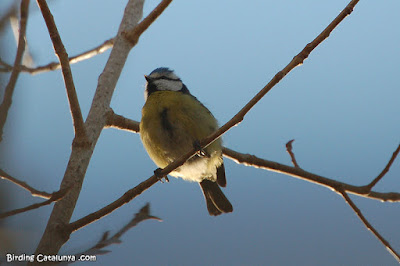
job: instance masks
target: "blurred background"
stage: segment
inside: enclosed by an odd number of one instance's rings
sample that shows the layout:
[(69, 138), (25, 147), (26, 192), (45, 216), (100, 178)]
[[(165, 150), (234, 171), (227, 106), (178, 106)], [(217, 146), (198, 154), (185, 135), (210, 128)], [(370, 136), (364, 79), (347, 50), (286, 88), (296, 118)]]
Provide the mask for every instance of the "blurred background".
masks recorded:
[[(152, 214), (161, 218), (163, 222), (145, 221), (122, 236), (122, 243), (105, 248), (111, 253), (97, 257), (96, 265), (226, 265), (396, 265), (395, 259), (367, 229), (340, 196), (325, 188), (287, 176), (241, 165), (225, 159), (228, 185), (224, 192), (235, 207), (232, 214), (209, 217), (199, 185), (172, 178), (170, 183), (158, 183), (139, 197), (106, 217), (73, 234), (60, 253), (73, 255), (95, 245), (105, 231), (116, 232), (125, 225), (140, 208), (149, 202)], [(298, 163), (305, 170), (337, 180), (356, 185), (366, 185), (381, 172), (400, 141), (400, 79), (400, 38), (399, 1), (389, 0), (383, 2), (367, 0), (359, 3), (355, 9), (311, 55), (302, 66), (296, 68), (266, 95), (246, 117), (242, 123), (224, 135), (224, 145), (232, 149), (291, 166), (285, 145), (291, 138)], [(223, 125), (279, 71), (329, 24), (349, 2), (344, 0), (330, 1), (205, 1), (174, 1), (161, 16), (142, 36), (130, 55), (117, 85), (111, 106), (120, 115), (139, 121), (143, 104), (144, 75), (161, 66), (173, 68), (195, 96), (209, 108)], [(0, 147), (0, 168), (36, 188), (49, 192), (58, 190), (70, 155), (73, 131), (61, 70), (34, 75), (22, 73), (18, 79)], [(153, 174), (155, 167), (142, 146), (139, 135), (113, 129), (104, 129), (95, 149), (72, 220), (78, 219), (106, 205)], [(72, 56), (95, 47), (116, 34), (127, 1), (74, 0), (58, 1), (49, 4), (68, 54)], [(0, 253), (32, 254), (41, 238), (53, 205), (0, 221)], [(396, 250), (400, 252), (400, 203), (387, 203), (351, 196), (368, 220), (391, 244)], [(28, 48), (37, 67), (57, 60), (44, 21), (35, 1), (31, 1), (27, 33)], [(84, 118), (88, 113), (99, 76), (109, 55), (108, 51), (91, 59), (72, 65), (74, 79)], [(7, 181), (0, 180), (0, 212), (42, 201)], [(17, 45), (9, 24), (0, 33), (0, 54), (3, 61), (13, 64)], [(398, 158), (387, 175), (374, 189), (381, 192), (400, 192), (400, 158)], [(16, 0), (1, 0), (0, 16), (6, 13)], [(147, 0), (144, 11), (145, 16), (157, 5), (159, 1)], [(4, 88), (8, 81), (9, 73), (0, 73), (0, 88)]]

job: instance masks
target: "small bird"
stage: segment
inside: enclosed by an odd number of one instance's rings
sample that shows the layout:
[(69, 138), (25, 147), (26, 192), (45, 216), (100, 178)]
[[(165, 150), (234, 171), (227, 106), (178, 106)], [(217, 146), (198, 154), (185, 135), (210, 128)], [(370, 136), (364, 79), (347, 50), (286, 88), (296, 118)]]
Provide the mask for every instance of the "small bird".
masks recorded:
[[(218, 127), (217, 121), (208, 109), (190, 93), (188, 89), (179, 77), (169, 68), (162, 67), (156, 69), (146, 76), (145, 103), (142, 110), (142, 116), (140, 124), (140, 135), (142, 142), (150, 157), (158, 167), (163, 168), (193, 148), (199, 146), (199, 141), (214, 132)], [(209, 214), (215, 216), (233, 211), (232, 205), (222, 192), (219, 186), (226, 187), (225, 167), (223, 163), (221, 138), (217, 140), (191, 158), (183, 165), (171, 172), (170, 175), (199, 183), (204, 195)]]

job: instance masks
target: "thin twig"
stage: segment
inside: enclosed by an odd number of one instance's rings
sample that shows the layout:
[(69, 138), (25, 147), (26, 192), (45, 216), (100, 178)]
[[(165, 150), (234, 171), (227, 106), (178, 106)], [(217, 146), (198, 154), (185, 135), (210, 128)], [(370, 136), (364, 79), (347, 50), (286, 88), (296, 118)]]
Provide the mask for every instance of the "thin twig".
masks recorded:
[(19, 76), (20, 72), (18, 69), (22, 61), (23, 56), (25, 47), (25, 38), (29, 7), (29, 0), (22, 0), (20, 7), (20, 21), (18, 43), (17, 52), (15, 57), (13, 69), (8, 83), (6, 87), (4, 92), (3, 101), (0, 106), (0, 143), (2, 140), (3, 130), (8, 114), (9, 109), (12, 103), (12, 98), (17, 80)]
[[(74, 64), (91, 58), (104, 52), (113, 47), (115, 37), (114, 37), (95, 47), (89, 50), (72, 57), (69, 57), (69, 63)], [(32, 74), (37, 74), (50, 71), (53, 71), (61, 68), (60, 62), (52, 62), (42, 66), (32, 68), (27, 66), (21, 65), (19, 69), (22, 72), (26, 72)], [(0, 70), (0, 72), (7, 72), (12, 71), (13, 67), (5, 62), (0, 58), (0, 64), (4, 66), (4, 68)]]
[(43, 206), (48, 205), (54, 202), (56, 202), (65, 196), (69, 190), (70, 189), (64, 189), (53, 193), (49, 199), (40, 203), (33, 204), (26, 207), (13, 210), (8, 212), (2, 213), (0, 213), (0, 219), (2, 219), (11, 216), (21, 213), (25, 212), (42, 207)]
[(369, 184), (365, 187), (368, 188), (370, 190), (382, 179), (389, 170), (394, 161), (398, 155), (400, 151), (400, 143), (399, 145), (395, 151), (393, 152), (392, 156), (387, 164), (380, 174)]
[(30, 186), (25, 182), (19, 180), (11, 176), (5, 172), (1, 169), (0, 170), (0, 179), (4, 179), (9, 181), (13, 183), (30, 192), (32, 196), (39, 197), (43, 198), (48, 199), (52, 196), (52, 194), (42, 191), (37, 190), (34, 188)]
[(286, 149), (290, 156), (293, 164), (294, 166), (295, 167), (300, 168), (295, 158), (295, 156), (292, 150), (292, 144), (294, 141), (294, 139), (291, 140), (286, 143)]
[(397, 261), (398, 262), (400, 263), (400, 256), (391, 246), (387, 240), (382, 237), (379, 233), (368, 221), (364, 216), (358, 207), (353, 202), (345, 191), (339, 189), (338, 193), (340, 193), (343, 197), (348, 205), (350, 206), (360, 219), (368, 230), (370, 230), (377, 239), (381, 242)]
[(155, 9), (144, 19), (134, 28), (130, 31), (125, 33), (125, 38), (129, 41), (131, 42), (132, 46), (136, 45), (137, 42), (142, 33), (158, 18), (169, 5), (172, 1), (173, 0), (163, 0), (163, 1), (159, 3)]
[(71, 113), (75, 132), (75, 135), (80, 142), (81, 143), (85, 143), (87, 139), (84, 123), (78, 99), (76, 92), (72, 74), (71, 72), (68, 55), (62, 42), (61, 38), (59, 34), (53, 17), (45, 0), (37, 0), (37, 3), (41, 11), (47, 27), (53, 44), (53, 47), (60, 61), (65, 85), (66, 89)]

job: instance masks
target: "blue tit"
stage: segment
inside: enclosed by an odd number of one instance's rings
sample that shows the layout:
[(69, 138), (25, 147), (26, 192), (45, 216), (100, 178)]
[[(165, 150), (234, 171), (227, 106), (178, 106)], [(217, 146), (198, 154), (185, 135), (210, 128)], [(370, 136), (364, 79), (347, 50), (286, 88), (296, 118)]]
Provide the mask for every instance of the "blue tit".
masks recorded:
[[(145, 92), (145, 103), (142, 110), (142, 118), (140, 124), (140, 135), (142, 142), (150, 157), (158, 167), (163, 168), (193, 148), (195, 144), (218, 129), (217, 121), (208, 109), (192, 95), (179, 77), (171, 70), (167, 68), (157, 68), (145, 77), (147, 81)], [(223, 164), (221, 139), (217, 139), (202, 151), (191, 158), (183, 165), (170, 173), (170, 175), (199, 183), (204, 195), (209, 214), (214, 216), (233, 211), (232, 205), (222, 192), (219, 186), (226, 187), (225, 169)]]

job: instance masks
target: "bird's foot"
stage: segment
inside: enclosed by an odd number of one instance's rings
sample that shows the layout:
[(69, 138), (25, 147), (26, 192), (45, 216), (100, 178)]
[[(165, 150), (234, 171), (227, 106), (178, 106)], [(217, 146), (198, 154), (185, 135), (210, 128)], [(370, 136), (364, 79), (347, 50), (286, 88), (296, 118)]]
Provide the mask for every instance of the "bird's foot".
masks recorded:
[(169, 180), (167, 176), (168, 175), (164, 175), (160, 172), (164, 169), (158, 168), (155, 171), (154, 169), (154, 174), (157, 179), (162, 183), (164, 183), (163, 180), (164, 178), (165, 180), (165, 182), (169, 182)]
[(193, 146), (196, 151), (197, 149), (197, 156), (202, 157), (209, 157), (209, 156), (206, 152), (201, 146), (199, 141), (197, 140), (196, 139), (193, 143)]

